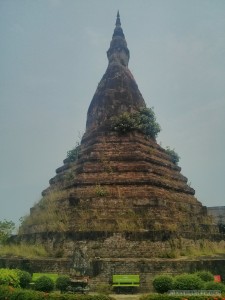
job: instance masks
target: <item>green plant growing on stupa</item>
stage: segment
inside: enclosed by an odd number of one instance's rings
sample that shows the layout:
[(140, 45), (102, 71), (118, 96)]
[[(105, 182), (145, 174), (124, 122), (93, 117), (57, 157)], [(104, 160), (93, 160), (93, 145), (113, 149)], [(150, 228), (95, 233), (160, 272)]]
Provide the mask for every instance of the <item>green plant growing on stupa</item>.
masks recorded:
[(102, 187), (99, 183), (97, 186), (96, 184), (95, 190), (95, 194), (100, 197), (103, 197), (108, 195), (108, 190), (104, 187)]
[(70, 162), (74, 162), (78, 159), (80, 154), (80, 150), (81, 146), (80, 147), (80, 142), (76, 142), (76, 146), (71, 150), (67, 151), (67, 158)]
[(137, 112), (125, 112), (118, 116), (119, 117), (114, 117), (111, 119), (112, 123), (112, 129), (117, 132), (121, 134), (124, 134), (135, 130), (139, 131), (143, 133), (147, 136), (154, 139), (156, 138), (161, 129), (159, 124), (157, 123), (156, 119), (155, 114), (152, 108), (141, 107)]
[(140, 108), (138, 113), (136, 113), (134, 117), (135, 117), (137, 128), (138, 129), (145, 134), (150, 137), (155, 139), (160, 131), (161, 131), (161, 128), (159, 124), (157, 123), (155, 114), (152, 106), (152, 108), (141, 107), (143, 108)]
[(172, 162), (176, 165), (177, 165), (180, 159), (179, 155), (175, 152), (175, 149), (171, 149), (171, 148), (167, 146), (165, 150), (165, 151), (170, 157)]

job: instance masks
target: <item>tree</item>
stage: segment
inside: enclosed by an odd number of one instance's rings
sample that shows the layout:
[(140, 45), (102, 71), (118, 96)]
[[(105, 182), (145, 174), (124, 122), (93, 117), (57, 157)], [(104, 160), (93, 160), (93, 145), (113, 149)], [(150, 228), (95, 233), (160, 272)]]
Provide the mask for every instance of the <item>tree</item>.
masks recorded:
[(8, 221), (4, 219), (3, 221), (0, 221), (0, 244), (5, 243), (9, 238), (12, 234), (13, 230), (15, 229), (15, 225), (12, 221)]

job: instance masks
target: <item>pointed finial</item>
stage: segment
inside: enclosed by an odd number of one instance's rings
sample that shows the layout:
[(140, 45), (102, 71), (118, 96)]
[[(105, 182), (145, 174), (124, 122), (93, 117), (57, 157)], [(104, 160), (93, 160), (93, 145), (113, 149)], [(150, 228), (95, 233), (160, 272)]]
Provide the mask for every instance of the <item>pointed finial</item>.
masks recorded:
[(126, 67), (128, 66), (129, 58), (129, 49), (127, 48), (127, 44), (125, 38), (122, 27), (121, 28), (120, 15), (118, 10), (117, 14), (116, 25), (113, 34), (112, 39), (109, 50), (107, 51), (107, 55), (109, 62), (109, 64), (115, 63), (120, 64)]
[(117, 15), (116, 24), (114, 25), (118, 26), (121, 26), (120, 17), (119, 11), (118, 9)]

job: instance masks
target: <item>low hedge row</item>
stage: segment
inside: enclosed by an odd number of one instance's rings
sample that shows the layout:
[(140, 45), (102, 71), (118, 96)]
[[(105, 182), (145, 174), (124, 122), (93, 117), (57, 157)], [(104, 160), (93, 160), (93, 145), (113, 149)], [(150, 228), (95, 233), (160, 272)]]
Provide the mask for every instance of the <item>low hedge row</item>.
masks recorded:
[(49, 293), (39, 292), (31, 290), (20, 289), (14, 288), (10, 286), (6, 286), (2, 285), (1, 287), (0, 285), (0, 300), (6, 300), (4, 299), (11, 300), (47, 300), (99, 300), (114, 300), (114, 298), (104, 295), (90, 295), (70, 294), (63, 294)]
[(218, 282), (213, 282), (214, 278), (212, 274), (210, 272), (206, 271), (200, 271), (202, 272), (198, 272), (191, 274), (182, 274), (174, 276), (168, 275), (160, 275), (156, 276), (153, 280), (153, 286), (156, 292), (157, 292), (162, 294), (167, 292), (170, 290), (218, 290), (222, 292), (220, 293), (225, 293), (225, 284)]
[(141, 297), (140, 300), (225, 300), (225, 297), (213, 296), (178, 296), (172, 295), (152, 294), (150, 295), (146, 295)]

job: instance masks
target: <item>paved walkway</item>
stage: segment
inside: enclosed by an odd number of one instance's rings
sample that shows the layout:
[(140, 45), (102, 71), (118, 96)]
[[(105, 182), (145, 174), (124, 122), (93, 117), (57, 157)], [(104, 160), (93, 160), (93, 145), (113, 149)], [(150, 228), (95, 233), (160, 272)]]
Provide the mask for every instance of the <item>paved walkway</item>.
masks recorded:
[(141, 296), (140, 294), (131, 295), (131, 294), (122, 295), (118, 294), (114, 294), (109, 296), (112, 296), (114, 299), (119, 300), (139, 300)]

